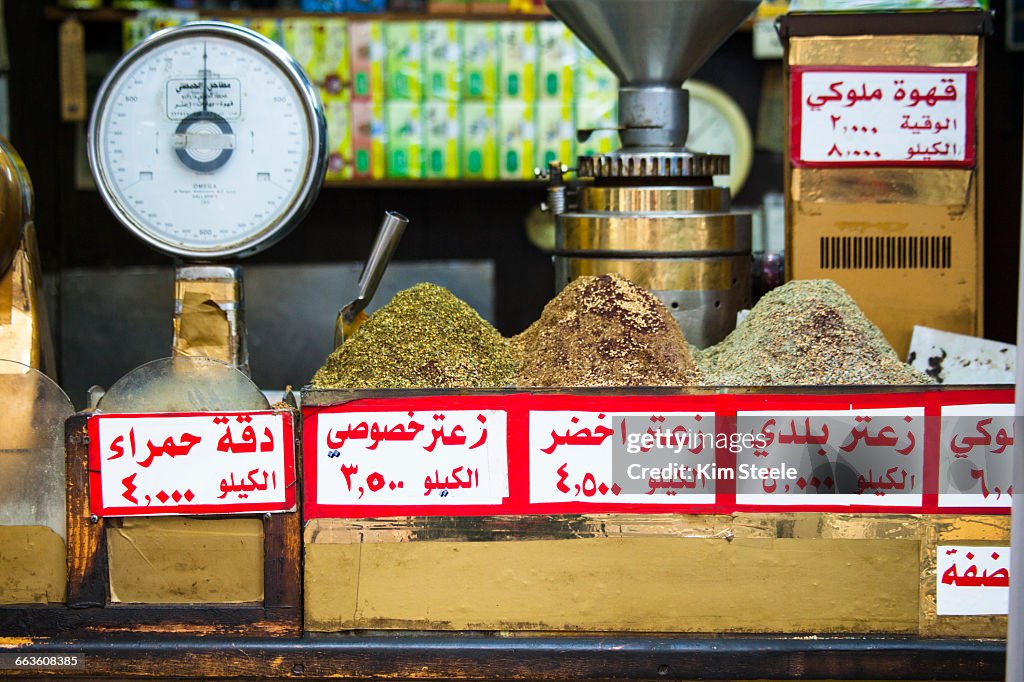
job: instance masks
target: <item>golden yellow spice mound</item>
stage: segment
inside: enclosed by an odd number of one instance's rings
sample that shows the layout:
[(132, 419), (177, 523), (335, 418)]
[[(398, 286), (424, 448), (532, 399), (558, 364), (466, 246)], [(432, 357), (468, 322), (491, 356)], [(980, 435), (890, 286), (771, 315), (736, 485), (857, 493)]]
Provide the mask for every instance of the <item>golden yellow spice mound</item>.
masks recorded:
[(692, 359), (688, 345), (677, 323), (662, 303), (645, 289), (617, 275), (577, 278), (546, 306), (539, 320), (511, 341), (520, 365), (515, 384), (522, 387), (679, 386), (700, 385), (702, 375)]
[(516, 369), (509, 342), (467, 304), (442, 287), (429, 283), (421, 283), (400, 292), (387, 304), (371, 315), (354, 336), (332, 353), (310, 382), (317, 388), (495, 388), (511, 384)]

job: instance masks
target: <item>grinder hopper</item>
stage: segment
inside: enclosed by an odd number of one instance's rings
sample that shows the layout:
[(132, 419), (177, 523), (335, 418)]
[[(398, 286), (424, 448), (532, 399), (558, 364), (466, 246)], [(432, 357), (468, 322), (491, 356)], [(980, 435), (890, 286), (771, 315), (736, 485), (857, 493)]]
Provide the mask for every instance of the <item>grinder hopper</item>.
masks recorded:
[(685, 146), (689, 128), (688, 93), (681, 86), (757, 7), (759, 0), (547, 0), (550, 10), (615, 73), (619, 80), (618, 132), (623, 146), (610, 154), (579, 157), (576, 172), (582, 183), (573, 192), (563, 183), (561, 163), (551, 163), (548, 205), (556, 217), (556, 247), (554, 253), (557, 290), (579, 276), (615, 273), (631, 279), (657, 296), (669, 309), (690, 342), (702, 349), (719, 341), (735, 327), (736, 313), (751, 303), (751, 216), (732, 212), (728, 189), (714, 187), (712, 177), (729, 173), (729, 157), (688, 150)]
[(620, 138), (625, 148), (660, 148), (683, 149), (688, 132), (688, 96), (681, 86), (740, 25), (759, 4), (759, 0), (548, 0), (549, 9), (600, 59), (610, 68), (620, 81), (619, 106)]

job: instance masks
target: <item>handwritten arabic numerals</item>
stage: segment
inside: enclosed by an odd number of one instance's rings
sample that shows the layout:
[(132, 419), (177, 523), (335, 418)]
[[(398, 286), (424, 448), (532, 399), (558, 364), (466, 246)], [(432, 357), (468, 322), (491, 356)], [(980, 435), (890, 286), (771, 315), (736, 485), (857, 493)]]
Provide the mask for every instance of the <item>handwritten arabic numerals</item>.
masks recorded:
[(358, 465), (351, 465), (343, 464), (340, 468), (342, 474), (343, 474), (347, 487), (350, 492), (352, 491), (352, 475), (358, 473)]
[(570, 487), (565, 482), (568, 478), (568, 474), (566, 468), (568, 463), (563, 463), (556, 472), (559, 474), (559, 480), (556, 485), (557, 489), (562, 493), (566, 493), (570, 492)]
[(376, 492), (382, 489), (386, 484), (384, 477), (378, 472), (374, 472), (367, 477), (367, 485), (371, 492)]

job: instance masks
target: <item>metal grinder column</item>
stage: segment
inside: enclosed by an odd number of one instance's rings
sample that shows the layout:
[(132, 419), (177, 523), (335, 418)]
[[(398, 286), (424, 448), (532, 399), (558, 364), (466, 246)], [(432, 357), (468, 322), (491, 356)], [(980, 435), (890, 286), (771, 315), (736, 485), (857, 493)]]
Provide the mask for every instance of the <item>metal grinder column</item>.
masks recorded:
[(557, 290), (579, 276), (617, 273), (644, 286), (665, 303), (692, 344), (704, 348), (722, 339), (735, 327), (736, 312), (751, 303), (751, 227), (749, 214), (733, 213), (728, 189), (714, 187), (712, 176), (729, 173), (729, 158), (685, 149), (689, 125), (688, 94), (681, 86), (757, 6), (759, 0), (547, 0), (550, 8), (619, 78), (619, 132), (622, 148), (610, 154), (578, 158), (577, 176), (586, 182), (575, 196), (567, 197), (560, 164), (551, 164), (549, 205), (557, 217), (555, 261)]

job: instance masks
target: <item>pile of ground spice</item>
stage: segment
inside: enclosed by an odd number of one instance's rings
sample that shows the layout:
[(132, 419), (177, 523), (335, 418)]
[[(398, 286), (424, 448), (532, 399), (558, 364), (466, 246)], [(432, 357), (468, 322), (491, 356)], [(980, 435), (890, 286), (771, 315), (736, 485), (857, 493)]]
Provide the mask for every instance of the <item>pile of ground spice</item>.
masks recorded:
[(856, 385), (861, 384), (902, 385), (931, 383), (928, 377), (902, 362), (879, 330), (864, 314), (845, 290), (832, 280), (799, 280), (790, 282), (766, 294), (737, 328), (720, 343), (699, 353), (697, 357), (708, 385), (739, 386), (800, 385)]
[(421, 283), (400, 292), (387, 304), (375, 312), (354, 335), (333, 352), (311, 380), (315, 388), (481, 388), (502, 387), (511, 384), (516, 369), (509, 342), (467, 304), (442, 287), (428, 283)]
[(701, 384), (701, 378), (680, 328), (662, 303), (645, 289), (617, 275), (577, 278), (545, 307), (540, 319), (512, 341), (520, 365), (515, 384), (522, 387), (657, 386), (685, 386)]

